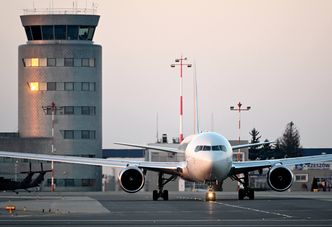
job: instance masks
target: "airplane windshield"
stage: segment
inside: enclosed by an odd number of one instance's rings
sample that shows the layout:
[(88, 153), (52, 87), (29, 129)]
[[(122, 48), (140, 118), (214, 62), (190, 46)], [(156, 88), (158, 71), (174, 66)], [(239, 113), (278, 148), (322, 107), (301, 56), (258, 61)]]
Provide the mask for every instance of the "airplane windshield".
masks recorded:
[(195, 148), (195, 152), (204, 151), (226, 151), (226, 147), (223, 145), (216, 145), (210, 146), (204, 145), (200, 145)]

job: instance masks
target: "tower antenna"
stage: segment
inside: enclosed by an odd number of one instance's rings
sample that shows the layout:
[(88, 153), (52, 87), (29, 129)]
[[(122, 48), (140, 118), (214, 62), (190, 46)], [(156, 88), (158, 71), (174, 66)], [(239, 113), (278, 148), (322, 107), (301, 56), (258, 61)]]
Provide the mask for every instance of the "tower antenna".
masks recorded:
[(200, 132), (199, 125), (199, 116), (198, 99), (198, 95), (197, 78), (196, 64), (195, 59), (193, 65), (194, 65), (193, 84), (193, 89), (194, 107), (194, 134), (198, 133)]

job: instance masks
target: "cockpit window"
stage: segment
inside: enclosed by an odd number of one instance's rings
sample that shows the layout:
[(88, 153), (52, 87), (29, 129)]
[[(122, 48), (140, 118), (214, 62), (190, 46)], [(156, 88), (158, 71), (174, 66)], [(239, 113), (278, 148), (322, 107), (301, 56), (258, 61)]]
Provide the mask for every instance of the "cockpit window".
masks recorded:
[(226, 147), (224, 145), (220, 145), (206, 146), (207, 145), (203, 146), (199, 145), (201, 146), (196, 146), (195, 151), (195, 152), (204, 151), (226, 151)]
[(203, 146), (203, 151), (210, 151), (211, 150), (211, 146)]
[(216, 146), (212, 146), (212, 150), (215, 151), (220, 151), (220, 146), (218, 145)]
[(203, 146), (196, 146), (195, 151), (196, 152), (201, 151)]

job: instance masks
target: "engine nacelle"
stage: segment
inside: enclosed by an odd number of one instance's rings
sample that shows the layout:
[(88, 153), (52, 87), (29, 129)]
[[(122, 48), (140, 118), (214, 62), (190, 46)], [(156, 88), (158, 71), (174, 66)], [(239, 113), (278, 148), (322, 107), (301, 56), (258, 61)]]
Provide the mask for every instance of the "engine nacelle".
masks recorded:
[(292, 171), (286, 167), (281, 165), (277, 165), (277, 166), (272, 167), (269, 171), (267, 175), (267, 182), (271, 189), (272, 189), (279, 192), (285, 191), (291, 187), (292, 186), (294, 177)]
[(134, 166), (130, 166), (125, 169), (122, 170), (119, 175), (119, 182), (122, 189), (126, 192), (131, 193), (135, 193), (141, 190), (143, 187), (145, 183), (145, 177), (142, 171), (138, 168)]

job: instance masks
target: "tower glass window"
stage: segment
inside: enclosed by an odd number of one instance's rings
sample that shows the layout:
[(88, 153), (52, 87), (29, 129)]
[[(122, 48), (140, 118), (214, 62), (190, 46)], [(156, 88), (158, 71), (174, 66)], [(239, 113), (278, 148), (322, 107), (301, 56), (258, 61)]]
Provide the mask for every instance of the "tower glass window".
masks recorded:
[(33, 39), (31, 31), (30, 26), (25, 26), (25, 30), (27, 37), (28, 40), (32, 40)]
[(48, 26), (48, 25), (46, 26), (42, 26), (42, 34), (43, 40), (53, 40), (54, 38), (53, 26)]
[(34, 40), (40, 40), (42, 39), (41, 30), (40, 26), (31, 26), (31, 30), (32, 34)]
[(77, 40), (78, 38), (78, 26), (69, 25), (68, 27), (67, 25), (67, 39), (70, 40)]
[(92, 40), (93, 38), (94, 33), (95, 29), (95, 27), (90, 27), (89, 30), (88, 36), (88, 40)]
[(89, 27), (87, 26), (80, 26), (79, 31), (79, 39), (82, 40), (86, 40), (88, 39)]
[(54, 26), (55, 34), (55, 39), (58, 40), (65, 40), (66, 38), (66, 26), (64, 25), (56, 25)]

